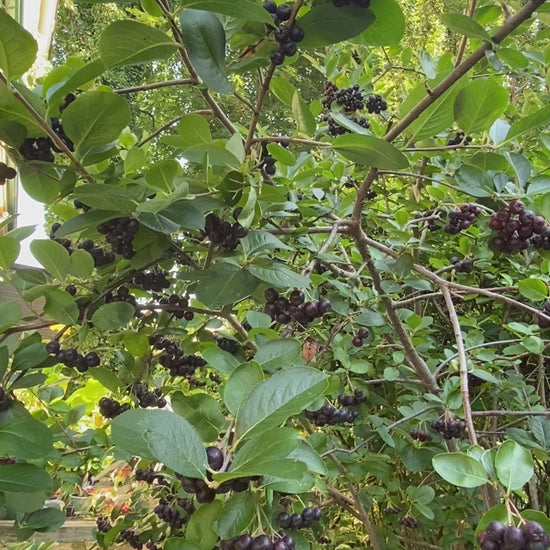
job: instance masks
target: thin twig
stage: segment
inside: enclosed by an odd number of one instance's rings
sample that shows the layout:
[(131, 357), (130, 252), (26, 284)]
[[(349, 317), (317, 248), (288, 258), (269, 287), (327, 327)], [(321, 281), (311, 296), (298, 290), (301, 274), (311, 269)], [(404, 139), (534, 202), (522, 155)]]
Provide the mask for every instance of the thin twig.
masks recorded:
[(188, 79), (177, 79), (157, 82), (138, 86), (119, 89), (115, 90), (115, 93), (122, 95), (163, 88), (166, 87), (192, 85), (190, 86), (198, 85), (199, 81), (195, 79), (190, 78)]
[(213, 110), (199, 110), (193, 111), (189, 113), (185, 113), (177, 116), (172, 119), (158, 128), (149, 135), (142, 139), (136, 146), (139, 147), (150, 141), (166, 130), (168, 129), (178, 122), (185, 116), (190, 114), (209, 115), (213, 115)]

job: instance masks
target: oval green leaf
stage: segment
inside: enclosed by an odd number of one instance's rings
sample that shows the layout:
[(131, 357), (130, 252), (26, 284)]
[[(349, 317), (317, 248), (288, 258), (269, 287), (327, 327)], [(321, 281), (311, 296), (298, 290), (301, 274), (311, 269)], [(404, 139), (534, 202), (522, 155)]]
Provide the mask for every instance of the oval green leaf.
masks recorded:
[(507, 440), (498, 448), (495, 458), (495, 468), (498, 479), (508, 490), (519, 490), (530, 480), (534, 473), (534, 463), (530, 452), (519, 444), (512, 440)]
[(434, 469), (443, 479), (452, 484), (461, 487), (471, 488), (478, 487), (486, 483), (488, 480), (486, 473), (482, 465), (475, 459), (462, 453), (455, 452), (449, 453), (439, 454), (432, 458), (432, 462)]
[(347, 134), (339, 136), (332, 141), (333, 148), (346, 158), (356, 163), (381, 169), (397, 170), (405, 168), (409, 166), (409, 162), (405, 155), (390, 143), (372, 136), (362, 135)]

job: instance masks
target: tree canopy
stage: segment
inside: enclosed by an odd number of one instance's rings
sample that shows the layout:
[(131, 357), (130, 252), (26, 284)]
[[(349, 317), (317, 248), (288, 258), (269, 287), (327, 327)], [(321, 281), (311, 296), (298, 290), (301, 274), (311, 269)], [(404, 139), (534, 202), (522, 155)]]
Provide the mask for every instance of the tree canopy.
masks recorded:
[[(50, 73), (28, 88), (21, 79), (34, 63), (34, 38), (0, 10), (0, 139), (27, 194), (46, 205), (50, 239), (34, 239), (30, 248), (43, 270), (14, 267), (22, 242), (35, 228), (17, 227), (0, 236), (0, 276), (22, 300), (0, 302), (0, 514), (14, 521), (20, 540), (59, 528), (85, 495), (97, 516), (96, 540), (106, 550), (122, 543), (150, 550), (434, 549), (543, 550), (550, 547), (550, 501), (546, 487), (550, 425), (547, 411), (550, 311), (550, 215), (548, 69), (548, 4), (543, 0), (496, 2), (489, 0), (400, 2), (396, 0), (237, 0), (153, 0), (105, 2), (87, 0), (64, 3)], [(67, 505), (63, 510), (43, 506), (53, 493)], [(0, 164), (0, 182), (15, 177), (13, 167)]]

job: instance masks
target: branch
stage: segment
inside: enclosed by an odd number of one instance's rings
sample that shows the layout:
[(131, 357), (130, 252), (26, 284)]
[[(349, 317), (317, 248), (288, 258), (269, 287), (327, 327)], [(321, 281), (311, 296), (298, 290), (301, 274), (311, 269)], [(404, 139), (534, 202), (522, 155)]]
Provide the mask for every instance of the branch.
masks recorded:
[(13, 94), (17, 101), (22, 104), (29, 113), (49, 137), (57, 148), (69, 158), (69, 159), (81, 174), (81, 175), (87, 179), (89, 183), (95, 183), (95, 179), (91, 175), (76, 158), (67, 146), (33, 107), (20, 93), (17, 89), (11, 87), (8, 80), (3, 73), (0, 72), (0, 79)]
[(122, 95), (134, 93), (167, 87), (185, 85), (189, 85), (194, 86), (199, 84), (198, 80), (191, 78), (187, 79), (177, 79), (158, 82), (132, 87), (120, 89), (115, 90), (115, 93)]
[(472, 413), (469, 395), (468, 380), (468, 369), (467, 360), (463, 338), (460, 325), (456, 311), (453, 303), (451, 294), (449, 290), (446, 286), (441, 286), (441, 288), (446, 304), (453, 329), (458, 351), (461, 394), (465, 420), (469, 435), (470, 443), (477, 446), (477, 438), (474, 425), (472, 419)]
[[(457, 55), (457, 58), (455, 62), (455, 67), (461, 63), (464, 53), (468, 38), (465, 34), (460, 43)], [(477, 3), (477, 0), (471, 0), (467, 15), (471, 18), (474, 16)]]
[(509, 416), (546, 416), (550, 417), (550, 410), (538, 411), (523, 411), (501, 410), (488, 410), (484, 411), (472, 411), (472, 417), (486, 417)]

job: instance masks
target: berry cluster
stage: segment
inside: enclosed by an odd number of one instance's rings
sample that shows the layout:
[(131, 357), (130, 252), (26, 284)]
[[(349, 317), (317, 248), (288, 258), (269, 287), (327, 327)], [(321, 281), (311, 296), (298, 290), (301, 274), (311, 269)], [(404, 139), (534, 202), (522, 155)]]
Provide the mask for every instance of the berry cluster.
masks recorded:
[(364, 327), (360, 327), (357, 332), (357, 334), (353, 337), (352, 342), (353, 346), (357, 347), (361, 347), (364, 343), (364, 339), (368, 338), (369, 334), (369, 333), (368, 329)]
[(387, 507), (389, 508), (385, 508), (383, 512), (385, 516), (386, 515), (394, 515), (398, 514), (401, 510), (399, 508)]
[(212, 243), (219, 244), (233, 251), (237, 246), (239, 240), (247, 235), (248, 231), (241, 226), (238, 222), (232, 224), (226, 221), (222, 221), (217, 215), (211, 213), (206, 216), (205, 223), (205, 233)]
[[(64, 144), (65, 144), (70, 151), (74, 151), (74, 144), (68, 137), (65, 133), (62, 125), (58, 118), (52, 117), (50, 120), (51, 126), (53, 130)], [(52, 147), (57, 153), (61, 151), (53, 144)]]
[[(326, 121), (328, 125), (328, 131), (329, 135), (333, 137), (351, 132), (350, 130), (341, 125), (333, 119), (333, 117), (327, 114), (322, 116), (322, 120)], [(349, 117), (348, 117), (350, 121), (366, 129), (370, 128), (370, 124), (365, 117), (358, 117), (354, 115)]]
[(169, 370), (171, 376), (189, 376), (193, 374), (197, 368), (203, 367), (206, 363), (201, 357), (194, 355), (184, 355), (178, 341), (170, 340), (159, 335), (150, 338), (150, 342), (156, 349), (165, 351), (159, 357), (159, 363), (164, 367)]
[[(550, 321), (546, 320), (543, 316), (538, 316), (537, 323), (538, 321), (538, 326), (543, 329), (548, 328), (550, 328)], [(541, 313), (549, 317), (550, 317), (550, 301), (546, 302), (542, 310), (541, 309)]]
[(327, 425), (334, 425), (354, 422), (358, 415), (358, 411), (350, 411), (347, 407), (337, 408), (329, 403), (325, 403), (320, 409), (313, 411), (306, 410), (305, 413), (306, 417), (317, 426), (321, 427)]
[(455, 271), (458, 273), (471, 273), (473, 269), (474, 265), (474, 259), (467, 258), (460, 260), (456, 257), (451, 257), (450, 262), (453, 266)]
[(122, 404), (115, 400), (105, 397), (99, 401), (100, 414), (104, 417), (112, 419), (126, 411), (130, 409), (130, 405), (126, 403)]
[(325, 108), (329, 109), (334, 101), (341, 106), (346, 112), (352, 112), (363, 109), (365, 105), (364, 104), (363, 97), (358, 84), (357, 84), (345, 89), (338, 89), (332, 82), (325, 82), (325, 96), (321, 103)]
[(338, 403), (344, 407), (354, 406), (358, 406), (366, 401), (366, 397), (363, 391), (359, 388), (355, 389), (353, 394), (350, 395), (340, 394), (337, 396)]
[(151, 271), (137, 272), (132, 279), (132, 283), (136, 286), (146, 291), (161, 292), (164, 290), (169, 288), (171, 284), (167, 277), (168, 272), (164, 271), (149, 270)]
[(419, 529), (421, 526), (421, 524), (413, 518), (409, 517), (404, 517), (399, 519), (398, 523), (404, 527), (408, 528), (409, 529)]
[(425, 442), (433, 440), (430, 434), (421, 430), (418, 430), (414, 429), (409, 432), (410, 437), (421, 442)]
[(68, 106), (71, 103), (76, 99), (76, 95), (72, 93), (68, 93), (64, 98), (63, 102), (60, 104), (59, 108), (59, 112), (62, 113)]
[(263, 3), (263, 8), (270, 13), (274, 24), (274, 34), (275, 38), (278, 43), (278, 49), (272, 52), (270, 56), (271, 63), (276, 66), (282, 65), (284, 61), (285, 56), (293, 56), (297, 50), (297, 44), (303, 40), (304, 36), (304, 32), (302, 28), (296, 25), (288, 26), (281, 23), (290, 19), (292, 12), (291, 6), (287, 4), (280, 4), (278, 7), (273, 0), (268, 0)]
[(92, 240), (88, 239), (78, 245), (78, 248), (88, 251), (93, 258), (95, 267), (101, 267), (113, 263), (115, 260), (115, 256), (114, 252), (105, 249), (99, 246), (96, 246)]
[(370, 0), (332, 0), (334, 6), (339, 8), (342, 7), (346, 6), (351, 5), (362, 8), (368, 8), (370, 5)]
[(238, 343), (234, 340), (226, 338), (220, 335), (215, 335), (215, 340), (218, 347), (223, 350), (233, 355), (237, 352), (238, 348)]
[(136, 469), (135, 473), (135, 477), (137, 481), (142, 481), (148, 484), (152, 484), (157, 479), (157, 475), (152, 467), (147, 468), (149, 469), (144, 470), (140, 469)]
[(273, 288), (269, 288), (265, 292), (266, 305), (264, 311), (276, 322), (282, 324), (287, 324), (293, 321), (305, 325), (317, 318), (321, 317), (331, 309), (331, 305), (328, 299), (321, 297), (317, 302), (305, 301), (305, 296), (303, 292), (299, 290), (293, 290), (290, 295), (289, 299), (282, 296)]
[(0, 162), (0, 185), (4, 185), (6, 183), (6, 179), (11, 179), (15, 178), (17, 174), (16, 170), (12, 167), (7, 166), (4, 162)]
[(140, 383), (135, 386), (135, 394), (138, 400), (139, 405), (141, 408), (154, 407), (163, 408), (166, 406), (167, 402), (162, 393), (162, 389), (158, 388), (151, 392), (144, 383)]
[(102, 223), (97, 226), (97, 231), (105, 236), (106, 241), (111, 245), (113, 252), (122, 256), (126, 259), (130, 259), (135, 255), (135, 251), (132, 245), (133, 240), (139, 229), (140, 225), (139, 221), (136, 219), (125, 217), (115, 218), (107, 222)]
[(120, 533), (120, 538), (122, 542), (126, 542), (130, 546), (136, 550), (142, 550), (143, 546), (139, 539), (134, 530), (130, 529), (123, 529)]
[(262, 157), (261, 163), (261, 167), (267, 175), (273, 176), (276, 172), (276, 162), (275, 158), (271, 155), (269, 153), (265, 152)]
[[(167, 305), (172, 307), (167, 308), (167, 311), (170, 311), (178, 320), (183, 318), (187, 321), (191, 321), (194, 317), (194, 313), (191, 311), (185, 309), (189, 304), (188, 298), (184, 296), (180, 296), (176, 294), (172, 294), (167, 298), (164, 297), (159, 299), (158, 303), (162, 305)], [(155, 300), (156, 299), (160, 298), (156, 295), (154, 295)]]
[(126, 286), (121, 286), (117, 289), (116, 294), (111, 291), (105, 293), (104, 298), (106, 303), (119, 302), (126, 302), (136, 307), (137, 303), (135, 296), (131, 294)]
[(9, 409), (11, 405), (13, 400), (12, 399), (6, 392), (4, 388), (0, 386), (0, 413)]
[(53, 163), (55, 159), (51, 149), (53, 144), (49, 137), (40, 137), (36, 138), (25, 138), (19, 149), (24, 158), (30, 161), (40, 161)]
[(108, 532), (112, 527), (112, 526), (109, 520), (106, 516), (99, 516), (96, 520), (96, 525), (99, 532), (104, 533)]
[(284, 529), (289, 529), (295, 530), (310, 527), (314, 521), (319, 521), (322, 516), (322, 510), (318, 507), (305, 507), (301, 513), (294, 513), (290, 514), (283, 512), (278, 516), (277, 521), (279, 526)]
[(439, 433), (447, 440), (455, 438), (461, 438), (466, 429), (466, 423), (462, 420), (454, 420), (446, 421), (442, 419), (438, 419), (430, 423), (430, 428), (435, 431)]
[(84, 211), (82, 212), (88, 212), (91, 208), (91, 207), (82, 202), (80, 199), (74, 199), (73, 204), (76, 209), (80, 209)]
[(53, 340), (46, 344), (46, 351), (50, 354), (56, 356), (56, 360), (68, 367), (74, 367), (80, 372), (85, 372), (90, 368), (99, 366), (100, 362), (100, 358), (96, 352), (89, 352), (85, 355), (80, 354), (75, 348), (61, 349), (59, 341)]
[(387, 109), (388, 106), (386, 101), (378, 94), (373, 94), (368, 97), (365, 105), (369, 113), (372, 114), (374, 113), (379, 114)]
[(254, 538), (248, 534), (244, 534), (228, 541), (222, 541), (220, 545), (220, 550), (295, 550), (295, 543), (292, 537), (281, 533), (279, 537), (273, 540), (268, 536), (264, 534), (258, 536)]
[(476, 217), (480, 215), (481, 211), (480, 207), (472, 203), (466, 203), (461, 205), (460, 205), (458, 209), (454, 210), (449, 213), (449, 223), (444, 228), (444, 232), (451, 234), (457, 234), (462, 230), (469, 228)]
[(501, 522), (493, 521), (487, 525), (486, 529), (481, 531), (478, 535), (477, 538), (481, 550), (547, 550), (550, 546), (550, 538), (543, 527), (538, 522), (532, 521), (528, 521), (520, 527), (510, 526), (504, 526)]
[(453, 146), (466, 145), (470, 144), (472, 140), (472, 136), (465, 136), (465, 133), (461, 131), (457, 131), (455, 135), (447, 141), (447, 146)]
[(158, 504), (153, 510), (157, 517), (166, 523), (172, 528), (177, 530), (181, 528), (187, 521), (187, 516), (183, 515), (178, 508), (173, 508), (165, 499), (161, 499)]
[(490, 229), (498, 232), (492, 241), (492, 246), (499, 251), (512, 253), (527, 249), (530, 244), (537, 244), (537, 239), (529, 240), (534, 236), (541, 236), (549, 231), (547, 222), (544, 217), (535, 215), (532, 211), (526, 209), (524, 203), (518, 199), (514, 199), (509, 203), (508, 207), (502, 208), (492, 216), (489, 222)]

